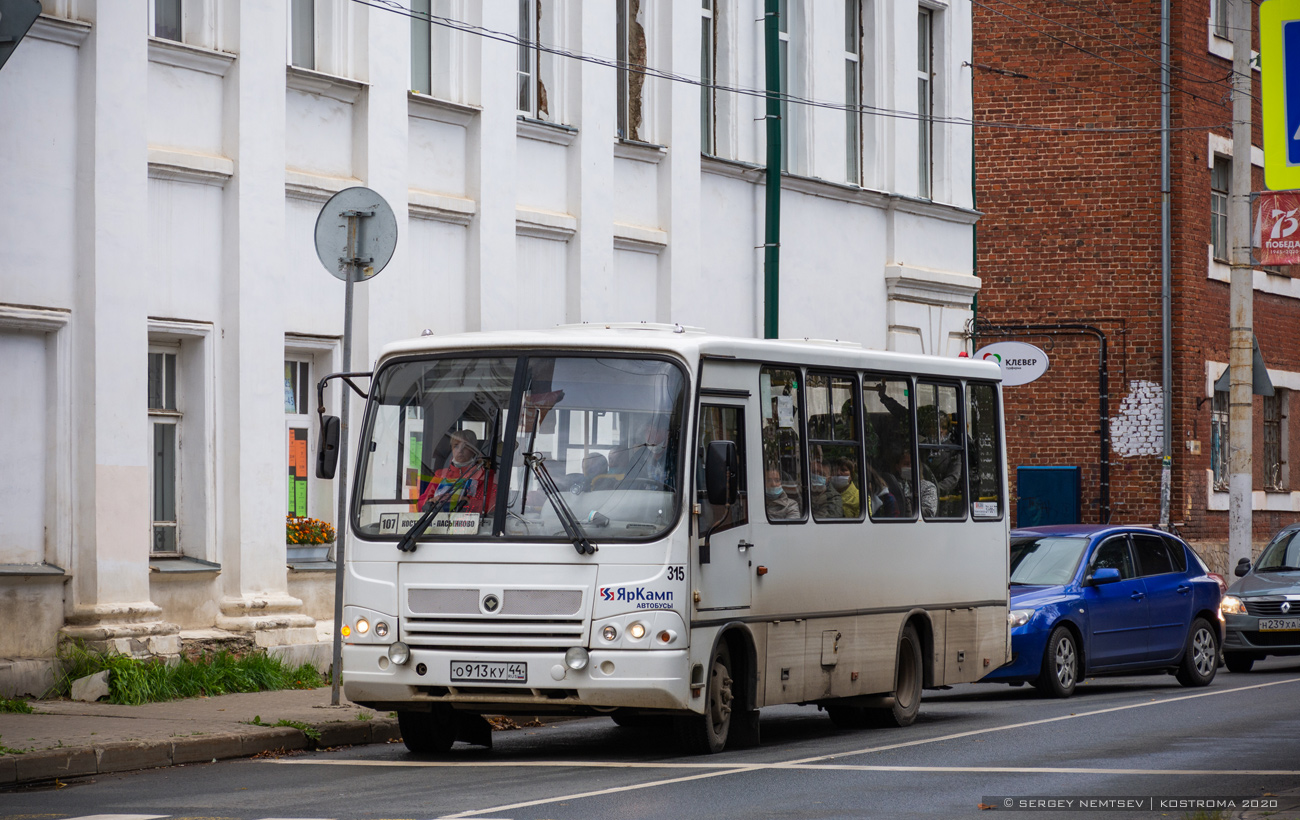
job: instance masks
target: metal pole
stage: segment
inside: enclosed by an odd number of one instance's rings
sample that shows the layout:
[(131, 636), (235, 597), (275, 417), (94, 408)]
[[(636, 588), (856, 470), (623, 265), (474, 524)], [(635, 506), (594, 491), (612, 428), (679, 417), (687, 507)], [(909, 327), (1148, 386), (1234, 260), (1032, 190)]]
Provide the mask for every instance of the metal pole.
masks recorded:
[[(331, 705), (336, 706), (340, 704), (341, 664), (341, 628), (343, 624), (343, 591), (345, 572), (345, 546), (348, 529), (347, 521), (348, 454), (350, 391), (345, 385), (341, 390), (341, 403), (338, 484), (336, 519), (334, 626), (333, 624)], [(348, 275), (345, 281), (345, 305), (342, 370), (346, 373), (351, 372), (351, 354), (354, 280), (361, 274), (357, 250), (357, 238), (361, 215), (348, 215), (347, 265)]]
[(1250, 261), (1249, 228), (1249, 195), (1252, 185), (1251, 140), (1251, 104), (1252, 76), (1250, 60), (1253, 4), (1248, 0), (1232, 0), (1230, 7), (1230, 25), (1234, 36), (1233, 65), (1233, 144), (1232, 173), (1229, 206), (1229, 232), (1231, 269), (1230, 290), (1230, 359), (1229, 457), (1230, 475), (1228, 570), (1234, 567), (1239, 559), (1252, 557), (1252, 476), (1253, 472), (1252, 407), (1253, 270)]
[(1161, 278), (1163, 402), (1162, 406), (1163, 452), (1161, 475), (1159, 527), (1168, 531), (1171, 517), (1172, 465), (1172, 438), (1173, 432), (1172, 409), (1174, 385), (1172, 367), (1172, 285), (1171, 252), (1170, 129), (1170, 0), (1161, 0), (1161, 102), (1160, 106), (1161, 196)]
[(765, 0), (765, 64), (766, 86), (766, 193), (764, 256), (764, 338), (775, 339), (779, 334), (779, 258), (780, 236), (780, 195), (782, 158), (781, 99), (781, 68), (779, 58), (779, 0)]

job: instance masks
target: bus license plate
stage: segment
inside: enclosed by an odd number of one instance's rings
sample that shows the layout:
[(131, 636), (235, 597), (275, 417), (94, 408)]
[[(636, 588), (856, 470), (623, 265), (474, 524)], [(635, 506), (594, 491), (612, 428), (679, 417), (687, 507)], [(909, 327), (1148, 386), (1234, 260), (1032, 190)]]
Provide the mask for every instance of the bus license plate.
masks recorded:
[(1259, 631), (1293, 631), (1300, 630), (1300, 618), (1261, 618), (1259, 622)]
[(512, 682), (525, 683), (527, 679), (527, 664), (523, 662), (473, 662), (452, 660), (450, 668), (450, 680), (460, 682)]

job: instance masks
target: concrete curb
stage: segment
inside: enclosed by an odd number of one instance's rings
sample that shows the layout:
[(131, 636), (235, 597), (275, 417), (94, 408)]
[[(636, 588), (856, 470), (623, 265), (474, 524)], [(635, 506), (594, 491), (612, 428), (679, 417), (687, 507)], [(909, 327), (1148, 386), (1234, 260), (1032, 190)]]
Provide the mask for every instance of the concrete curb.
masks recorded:
[(391, 718), (377, 718), (370, 720), (337, 721), (308, 725), (321, 736), (315, 740), (298, 728), (249, 726), (248, 731), (216, 733), (201, 736), (153, 741), (109, 741), (89, 747), (58, 748), (0, 757), (0, 788), (20, 784), (98, 774), (114, 773), (252, 756), (269, 751), (310, 750), (395, 741), (401, 737), (397, 721)]

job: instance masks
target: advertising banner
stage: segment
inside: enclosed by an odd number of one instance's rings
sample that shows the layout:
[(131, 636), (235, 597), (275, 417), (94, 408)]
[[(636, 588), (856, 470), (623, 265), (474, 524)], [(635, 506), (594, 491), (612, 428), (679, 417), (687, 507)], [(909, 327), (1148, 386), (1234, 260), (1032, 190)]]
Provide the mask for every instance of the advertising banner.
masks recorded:
[(1286, 266), (1300, 264), (1300, 191), (1266, 191), (1252, 194), (1252, 264), (1262, 266)]

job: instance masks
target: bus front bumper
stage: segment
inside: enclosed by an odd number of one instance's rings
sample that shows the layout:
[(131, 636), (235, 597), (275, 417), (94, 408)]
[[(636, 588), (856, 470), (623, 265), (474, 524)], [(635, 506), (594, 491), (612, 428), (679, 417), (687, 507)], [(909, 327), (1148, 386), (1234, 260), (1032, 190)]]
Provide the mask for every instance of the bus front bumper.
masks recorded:
[(485, 711), (584, 711), (584, 707), (680, 710), (703, 711), (703, 697), (691, 697), (687, 650), (592, 650), (584, 670), (568, 669), (563, 653), (527, 653), (450, 651), (410, 647), (410, 660), (399, 666), (388, 659), (388, 646), (353, 644), (343, 646), (343, 685), (346, 698), (358, 704), (379, 703), (394, 707), (403, 703), (444, 703)]

